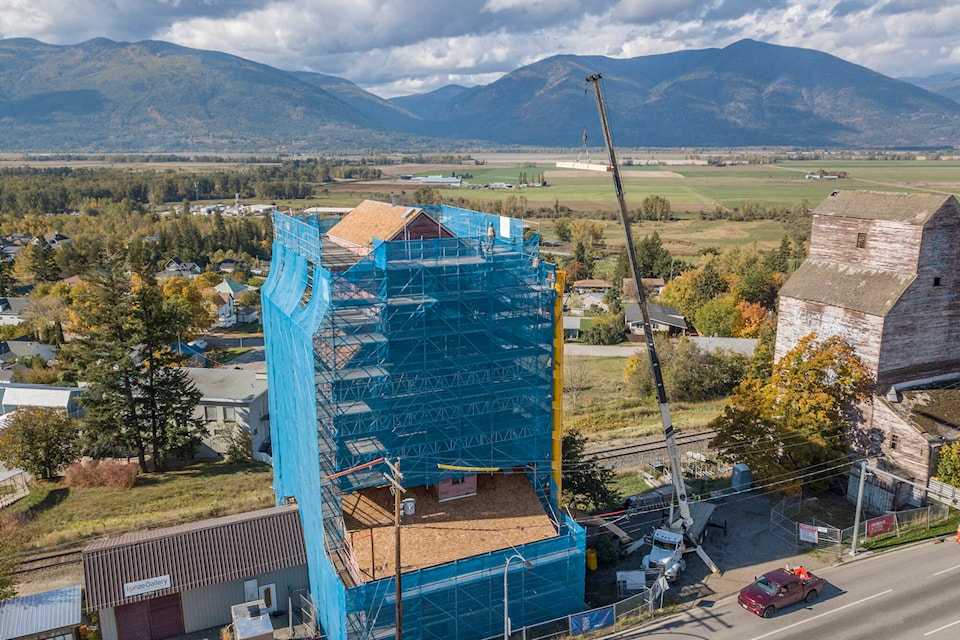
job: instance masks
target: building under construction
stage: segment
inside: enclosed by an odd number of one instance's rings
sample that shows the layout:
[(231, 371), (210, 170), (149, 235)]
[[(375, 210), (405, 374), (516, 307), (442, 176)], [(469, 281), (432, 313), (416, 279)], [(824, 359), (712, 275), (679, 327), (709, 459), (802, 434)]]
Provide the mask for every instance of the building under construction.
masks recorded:
[[(523, 221), (440, 205), (408, 207), (365, 201), (341, 219), (275, 214), (272, 271), (262, 290), (276, 496), (279, 502), (297, 501), (303, 521), (312, 595), (324, 633), (334, 639), (395, 637), (399, 610), (404, 638), (484, 638), (502, 634), (507, 612), (514, 628), (557, 618), (582, 609), (585, 565), (584, 531), (559, 510), (562, 341), (557, 275), (553, 266), (539, 260), (539, 237), (524, 237)], [(404, 510), (397, 554), (394, 498), (388, 477), (403, 487)], [(399, 608), (395, 597), (397, 573), (402, 587)], [(509, 612), (503, 611), (508, 582)]]

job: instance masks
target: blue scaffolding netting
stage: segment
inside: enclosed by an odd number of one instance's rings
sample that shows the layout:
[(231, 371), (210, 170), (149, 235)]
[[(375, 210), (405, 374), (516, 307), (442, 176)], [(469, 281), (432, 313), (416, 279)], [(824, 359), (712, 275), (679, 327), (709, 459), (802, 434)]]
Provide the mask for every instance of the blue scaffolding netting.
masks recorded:
[[(509, 573), (516, 586), (511, 593), (510, 615), (515, 627), (551, 619), (579, 610), (583, 606), (584, 531), (551, 505), (552, 402), (555, 277), (554, 267), (539, 260), (539, 237), (524, 238), (523, 221), (440, 205), (425, 205), (421, 208), (455, 236), (451, 238), (378, 241), (366, 253), (346, 250), (324, 235), (339, 220), (274, 213), (275, 237), (271, 273), (261, 292), (267, 356), (272, 448), (277, 501), (298, 501), (308, 547), (311, 591), (326, 633), (332, 638), (393, 637), (395, 628), (392, 578), (363, 583), (353, 580), (341, 499), (344, 494), (385, 484), (381, 465), (329, 477), (383, 457), (401, 460), (405, 486), (431, 485), (459, 474), (449, 468), (524, 468), (556, 528), (556, 537), (517, 548), (535, 567)], [(485, 638), (503, 629), (503, 568), (513, 548), (403, 574), (404, 638)]]

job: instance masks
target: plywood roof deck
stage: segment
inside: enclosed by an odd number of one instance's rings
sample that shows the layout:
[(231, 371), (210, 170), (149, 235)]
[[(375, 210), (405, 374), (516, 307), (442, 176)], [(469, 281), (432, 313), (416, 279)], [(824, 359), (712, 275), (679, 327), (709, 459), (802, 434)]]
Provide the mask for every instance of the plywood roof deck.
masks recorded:
[[(477, 496), (439, 503), (432, 487), (410, 487), (403, 496), (416, 498), (416, 515), (403, 517), (401, 531), (401, 566), (403, 572), (426, 568), (460, 559), (555, 537), (557, 533), (523, 472), (505, 475), (480, 475)], [(359, 569), (365, 583), (394, 575), (394, 497), (386, 487), (362, 490), (343, 497), (344, 518)]]

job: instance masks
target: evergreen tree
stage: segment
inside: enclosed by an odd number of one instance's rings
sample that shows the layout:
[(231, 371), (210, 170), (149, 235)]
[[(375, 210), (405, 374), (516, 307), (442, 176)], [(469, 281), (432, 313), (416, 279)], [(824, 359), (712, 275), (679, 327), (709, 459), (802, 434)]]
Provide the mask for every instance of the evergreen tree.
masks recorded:
[(91, 276), (75, 294), (73, 308), (76, 339), (67, 346), (67, 359), (77, 368), (80, 378), (88, 383), (88, 392), (85, 396), (84, 443), (89, 455), (100, 457), (135, 452), (142, 471), (148, 472), (147, 456), (152, 457), (152, 471), (163, 471), (170, 453), (192, 453), (203, 434), (203, 423), (191, 417), (201, 395), (180, 366), (183, 357), (169, 346), (178, 339), (177, 330), (181, 323), (176, 316), (176, 306), (165, 305), (159, 287), (149, 269), (137, 274), (133, 285), (124, 275), (118, 262), (109, 269)]
[(29, 255), (29, 265), (35, 279), (39, 282), (53, 282), (60, 279), (60, 270), (56, 263), (54, 249), (44, 240), (42, 236), (38, 236), (35, 243), (33, 243), (28, 247)]

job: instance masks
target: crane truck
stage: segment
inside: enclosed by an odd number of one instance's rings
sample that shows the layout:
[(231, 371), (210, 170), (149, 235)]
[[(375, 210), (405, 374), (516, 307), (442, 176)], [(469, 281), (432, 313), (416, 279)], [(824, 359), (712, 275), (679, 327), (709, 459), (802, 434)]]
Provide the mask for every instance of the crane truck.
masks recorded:
[[(619, 218), (623, 229), (628, 259), (637, 292), (647, 353), (653, 374), (663, 430), (670, 462), (671, 479), (678, 508), (676, 518), (671, 507), (671, 518), (651, 535), (651, 552), (645, 559), (645, 568), (660, 568), (669, 579), (675, 579), (678, 572), (686, 566), (682, 555), (693, 550), (714, 573), (719, 573), (719, 569), (703, 549), (701, 544), (711, 509), (705, 509), (695, 518), (691, 511), (682, 475), (680, 459), (659, 359), (654, 341), (653, 332), (641, 280), (618, 164), (607, 117), (600, 82), (602, 74), (595, 74), (587, 77), (585, 82), (593, 84), (610, 165), (606, 169), (612, 174), (619, 212)], [(702, 506), (714, 507), (706, 503), (697, 503)]]

